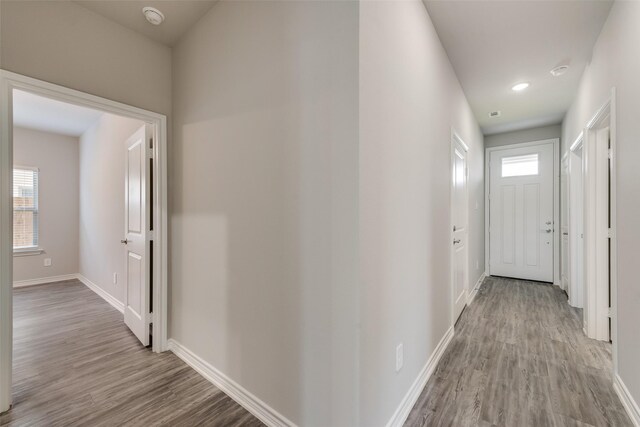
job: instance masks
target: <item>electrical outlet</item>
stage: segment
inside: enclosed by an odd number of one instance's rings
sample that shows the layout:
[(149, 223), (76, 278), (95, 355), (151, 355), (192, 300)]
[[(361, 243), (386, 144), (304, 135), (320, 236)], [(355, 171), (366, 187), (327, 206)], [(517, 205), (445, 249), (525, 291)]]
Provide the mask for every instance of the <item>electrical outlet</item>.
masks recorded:
[(396, 348), (396, 372), (398, 372), (402, 369), (403, 365), (403, 343), (400, 343)]
[(113, 275), (113, 284), (117, 284), (118, 279), (117, 277), (117, 273), (114, 272)]
[(51, 258), (45, 258), (44, 261), (44, 266), (47, 267), (51, 266), (52, 265), (52, 261)]

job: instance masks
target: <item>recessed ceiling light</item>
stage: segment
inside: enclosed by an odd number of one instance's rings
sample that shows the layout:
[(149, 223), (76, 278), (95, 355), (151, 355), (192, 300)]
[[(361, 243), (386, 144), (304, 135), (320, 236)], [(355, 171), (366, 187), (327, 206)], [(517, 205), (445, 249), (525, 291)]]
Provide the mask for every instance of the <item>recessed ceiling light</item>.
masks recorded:
[(159, 25), (166, 19), (162, 12), (157, 9), (153, 7), (144, 7), (142, 10), (144, 15), (148, 22), (154, 25)]
[(519, 83), (513, 86), (512, 89), (514, 91), (521, 91), (529, 87), (530, 85), (530, 84), (525, 82), (523, 83)]
[(550, 72), (554, 77), (560, 76), (564, 74), (568, 71), (569, 67), (568, 65), (562, 65), (552, 69)]

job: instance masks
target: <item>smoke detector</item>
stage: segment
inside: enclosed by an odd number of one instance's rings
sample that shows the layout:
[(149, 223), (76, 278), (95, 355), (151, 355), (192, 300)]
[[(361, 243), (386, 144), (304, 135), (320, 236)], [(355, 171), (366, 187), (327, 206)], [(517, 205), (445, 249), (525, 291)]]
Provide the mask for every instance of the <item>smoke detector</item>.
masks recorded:
[(494, 112), (490, 112), (489, 115), (490, 118), (496, 118), (501, 116), (501, 111), (492, 111)]
[(165, 19), (165, 17), (161, 11), (153, 7), (143, 7), (142, 11), (147, 21), (153, 25), (160, 25)]
[(564, 74), (568, 71), (569, 67), (568, 65), (563, 65), (559, 66), (554, 68), (555, 69), (550, 70), (550, 72), (555, 78)]

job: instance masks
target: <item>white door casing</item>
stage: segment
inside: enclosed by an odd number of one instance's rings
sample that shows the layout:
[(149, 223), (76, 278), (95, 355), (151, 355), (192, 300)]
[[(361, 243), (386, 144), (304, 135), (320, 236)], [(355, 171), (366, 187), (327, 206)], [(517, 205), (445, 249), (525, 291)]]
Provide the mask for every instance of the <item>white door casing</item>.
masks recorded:
[[(540, 144), (491, 151), (489, 169), (490, 184), (489, 199), (489, 243), (490, 257), (489, 267), (490, 275), (510, 277), (521, 279), (554, 282), (554, 219), (556, 215), (554, 211), (554, 142), (545, 142)], [(537, 162), (537, 170), (524, 171), (523, 167), (533, 167)]]
[(569, 289), (569, 304), (574, 307), (583, 308), (585, 291), (584, 276), (585, 265), (584, 252), (584, 236), (583, 221), (585, 208), (584, 203), (584, 192), (583, 181), (584, 177), (583, 168), (583, 146), (582, 134), (570, 149), (569, 174), (569, 256), (570, 260)]
[(451, 242), (453, 309), (453, 323), (457, 321), (468, 301), (468, 187), (467, 147), (461, 139), (454, 133), (452, 140), (451, 167), (451, 186), (452, 190), (451, 199), (452, 231), (452, 238)]
[(125, 323), (145, 346), (150, 345), (150, 325), (151, 321), (150, 304), (150, 220), (149, 216), (150, 196), (150, 190), (149, 164), (151, 157), (151, 142), (152, 128), (148, 125), (144, 125), (130, 137), (126, 141), (125, 148), (126, 158), (125, 181), (125, 240), (124, 238), (125, 266), (124, 319)]
[(139, 120), (151, 124), (154, 131), (153, 172), (156, 179), (153, 180), (154, 230), (153, 295), (153, 352), (167, 351), (168, 273), (168, 247), (166, 238), (168, 229), (167, 206), (167, 118), (163, 115), (58, 85), (0, 69), (0, 244), (0, 412), (9, 410), (12, 399), (12, 330), (13, 326), (12, 293), (12, 263), (13, 257), (11, 233), (11, 204), (10, 181), (12, 169), (12, 91), (16, 89), (59, 100)]

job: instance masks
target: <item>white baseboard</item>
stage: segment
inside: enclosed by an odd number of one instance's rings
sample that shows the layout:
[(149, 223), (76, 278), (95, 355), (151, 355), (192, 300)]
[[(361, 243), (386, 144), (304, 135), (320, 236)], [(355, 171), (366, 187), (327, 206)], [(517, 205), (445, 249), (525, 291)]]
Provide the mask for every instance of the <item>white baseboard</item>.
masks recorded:
[(477, 281), (469, 296), (468, 303), (469, 304), (471, 304), (477, 295), (479, 289), (483, 282), (486, 277), (486, 273), (484, 272), (483, 272)]
[(434, 371), (437, 365), (454, 335), (454, 328), (451, 326), (438, 344), (436, 348), (427, 362), (410, 388), (393, 415), (386, 425), (388, 427), (401, 427), (405, 422), (409, 414)]
[(640, 408), (631, 395), (629, 391), (618, 374), (616, 374), (614, 380), (614, 388), (624, 407), (632, 421), (632, 422), (636, 427), (640, 427)]
[(295, 427), (295, 424), (230, 378), (175, 340), (169, 338), (168, 343), (168, 348), (177, 356), (201, 375), (268, 426), (278, 427), (285, 426), (290, 426)]
[(124, 313), (124, 304), (93, 282), (87, 278), (82, 275), (78, 273), (76, 278), (79, 280), (86, 286), (101, 297), (107, 302), (115, 308), (122, 313)]
[(62, 275), (33, 279), (18, 281), (13, 281), (13, 287), (15, 288), (31, 286), (39, 285), (43, 284), (59, 282), (78, 279), (76, 273), (70, 274)]

